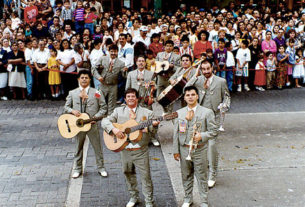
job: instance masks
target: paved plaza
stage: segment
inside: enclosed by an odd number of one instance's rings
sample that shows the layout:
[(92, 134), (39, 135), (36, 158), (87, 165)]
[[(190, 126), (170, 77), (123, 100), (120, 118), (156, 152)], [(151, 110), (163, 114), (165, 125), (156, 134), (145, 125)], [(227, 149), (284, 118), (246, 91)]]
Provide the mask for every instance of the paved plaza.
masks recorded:
[[(257, 206), (290, 206), (303, 207), (305, 202), (305, 141), (304, 137), (305, 115), (305, 88), (300, 89), (288, 89), (281, 91), (252, 92), (246, 93), (232, 94), (232, 106), (230, 112), (226, 117), (225, 126), (226, 131), (220, 134), (218, 141), (218, 149), (220, 153), (220, 159), (219, 172), (216, 187), (209, 191), (209, 204), (214, 207)], [(109, 173), (109, 178), (102, 178), (97, 174), (93, 150), (89, 143), (85, 158), (86, 163), (84, 176), (75, 180), (70, 179), (74, 149), (74, 139), (64, 139), (60, 137), (56, 124), (58, 116), (62, 114), (64, 102), (46, 101), (33, 102), (25, 101), (0, 101), (0, 206), (6, 207), (11, 206), (52, 206), (56, 207), (67, 206), (111, 206), (120, 207), (125, 205), (129, 198), (126, 188), (121, 166), (119, 153), (113, 153), (104, 147), (105, 165)], [(156, 206), (161, 207), (175, 207), (181, 205), (183, 197), (179, 165), (173, 158), (171, 148), (172, 137), (171, 132), (172, 122), (162, 122), (158, 133), (162, 146), (158, 148), (150, 146), (150, 160)], [(194, 206), (198, 206), (198, 193), (195, 189)], [(156, 104), (154, 108), (157, 114), (162, 113)], [(141, 202), (138, 206), (144, 206), (144, 199), (141, 193)]]

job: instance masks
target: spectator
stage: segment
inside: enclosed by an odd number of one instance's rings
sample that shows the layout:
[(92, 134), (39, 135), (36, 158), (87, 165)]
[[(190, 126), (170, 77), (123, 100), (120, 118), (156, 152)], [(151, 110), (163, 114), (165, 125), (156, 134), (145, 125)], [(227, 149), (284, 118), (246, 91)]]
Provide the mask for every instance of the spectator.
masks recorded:
[(304, 73), (303, 56), (303, 51), (300, 49), (299, 48), (296, 52), (296, 57), (295, 55), (296, 61), (296, 63), (293, 70), (293, 77), (295, 80), (295, 86), (296, 88), (300, 88), (301, 87), (299, 83), (300, 78), (301, 79), (304, 79)]
[(24, 19), (27, 24), (34, 23), (36, 23), (38, 14), (38, 9), (36, 5), (34, 5), (34, 0), (29, 0), (28, 2), (28, 6), (25, 8), (24, 13)]
[(277, 75), (277, 85), (279, 89), (283, 89), (282, 88), (285, 84), (285, 82), (287, 74), (287, 63), (288, 57), (289, 55), (285, 53), (285, 49), (284, 45), (280, 45), (279, 47), (279, 51), (277, 55), (278, 68)]
[(254, 83), (256, 90), (260, 91), (264, 91), (266, 90), (262, 87), (266, 85), (266, 73), (265, 75), (266, 68), (264, 64), (264, 54), (262, 53), (258, 55), (258, 61), (255, 67), (255, 76)]
[(83, 31), (84, 27), (84, 21), (85, 13), (85, 9), (83, 7), (82, 1), (78, 0), (77, 3), (77, 7), (74, 12), (73, 16), (74, 16), (75, 25), (75, 29), (76, 33), (80, 33), (79, 34)]
[(7, 68), (5, 66), (7, 63), (7, 51), (2, 48), (0, 50), (0, 99), (3, 100), (8, 100), (7, 95), (7, 91), (8, 75)]
[(267, 78), (267, 89), (269, 90), (276, 86), (276, 59), (273, 55), (271, 51), (270, 51), (266, 53), (267, 59), (266, 64)]
[(293, 73), (293, 69), (296, 62), (296, 50), (294, 46), (295, 42), (295, 40), (294, 39), (290, 39), (288, 43), (289, 43), (289, 45), (286, 49), (286, 53), (288, 54), (288, 63), (286, 86), (290, 86), (291, 85), (290, 78), (290, 77)]
[(21, 89), (21, 98), (24, 99), (26, 98), (25, 92), (26, 86), (25, 73), (24, 75), (25, 69), (25, 63), (24, 52), (23, 52), (19, 50), (17, 42), (13, 42), (12, 45), (12, 51), (7, 54), (8, 64), (7, 68), (9, 72), (8, 84), (9, 86), (12, 90), (13, 94), (12, 98), (15, 99), (17, 98), (17, 89)]
[(153, 50), (153, 57), (155, 58), (159, 52), (165, 51), (164, 50), (164, 48), (162, 43), (160, 43), (160, 35), (155, 33), (151, 36), (151, 45), (150, 43), (149, 48), (152, 52)]
[(199, 41), (196, 42), (194, 46), (194, 57), (195, 59), (199, 59), (201, 54), (205, 52), (206, 52), (207, 49), (212, 49), (212, 46), (210, 42), (208, 41), (209, 37), (209, 33), (205, 31), (201, 31), (198, 36)]
[(242, 91), (242, 77), (244, 81), (244, 88), (246, 91), (250, 91), (250, 89), (248, 85), (248, 81), (249, 71), (248, 64), (251, 60), (251, 54), (249, 49), (248, 48), (248, 42), (247, 40), (243, 40), (241, 44), (241, 48), (238, 49), (236, 56), (237, 63), (236, 70), (237, 82), (238, 86), (237, 91), (240, 92)]
[(51, 48), (50, 51), (50, 55), (51, 55), (48, 61), (48, 69), (50, 70), (49, 73), (48, 82), (50, 86), (51, 94), (54, 99), (57, 99), (59, 96), (59, 86), (61, 83), (60, 73), (58, 72), (59, 70), (59, 64), (57, 60), (56, 61), (57, 51), (55, 48)]

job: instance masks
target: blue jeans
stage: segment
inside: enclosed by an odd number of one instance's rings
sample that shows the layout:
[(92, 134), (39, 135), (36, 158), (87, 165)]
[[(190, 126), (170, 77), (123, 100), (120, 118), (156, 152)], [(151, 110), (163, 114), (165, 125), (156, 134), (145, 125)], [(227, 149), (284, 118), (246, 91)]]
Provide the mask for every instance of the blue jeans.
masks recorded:
[(84, 22), (82, 21), (75, 21), (75, 32), (81, 34), (83, 33), (84, 27)]
[(85, 28), (89, 29), (90, 33), (90, 35), (94, 34), (94, 23), (85, 23), (84, 29)]
[(27, 93), (28, 97), (32, 97), (32, 93), (33, 81), (33, 75), (31, 74), (31, 70), (29, 66), (26, 66), (26, 70), (25, 68), (26, 74), (26, 79)]
[(215, 74), (218, 76), (224, 78), (226, 78), (226, 71), (219, 71)]
[(228, 67), (226, 73), (226, 79), (228, 86), (229, 91), (233, 92), (232, 91), (233, 83), (233, 67)]

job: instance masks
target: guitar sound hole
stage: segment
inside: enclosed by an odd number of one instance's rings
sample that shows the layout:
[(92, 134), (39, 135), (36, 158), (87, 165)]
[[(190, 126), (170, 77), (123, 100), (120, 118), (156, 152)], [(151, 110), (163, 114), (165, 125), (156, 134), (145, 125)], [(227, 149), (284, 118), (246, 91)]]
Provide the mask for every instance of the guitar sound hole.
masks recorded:
[(83, 119), (79, 119), (76, 121), (76, 125), (79, 127), (83, 127), (84, 125)]
[(69, 134), (71, 131), (71, 129), (70, 129), (68, 120), (65, 120)]

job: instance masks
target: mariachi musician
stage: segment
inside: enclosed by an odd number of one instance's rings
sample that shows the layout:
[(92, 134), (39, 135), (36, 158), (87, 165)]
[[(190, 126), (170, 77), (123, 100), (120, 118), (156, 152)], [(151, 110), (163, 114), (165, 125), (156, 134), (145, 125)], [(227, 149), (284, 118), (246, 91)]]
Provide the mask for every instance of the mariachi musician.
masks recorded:
[[(155, 78), (154, 73), (145, 69), (146, 63), (145, 58), (143, 55), (139, 55), (136, 61), (137, 69), (132, 71), (128, 73), (127, 78), (126, 87), (125, 91), (129, 88), (133, 88), (137, 90), (139, 94), (139, 105), (143, 107), (147, 108), (151, 110), (152, 108), (151, 104), (149, 103), (149, 99), (153, 99), (153, 97)], [(151, 141), (155, 147), (160, 145), (158, 141), (155, 137), (154, 132), (151, 136)], [(153, 102), (153, 100), (150, 101)]]
[(169, 82), (168, 81), (171, 76), (176, 70), (179, 66), (180, 68), (180, 56), (172, 52), (174, 46), (174, 42), (171, 40), (167, 40), (165, 43), (165, 51), (163, 52), (159, 52), (156, 57), (156, 61), (168, 61), (169, 63), (169, 70), (165, 72), (163, 72), (158, 75), (157, 86), (157, 96), (159, 96), (164, 89), (169, 85)]

